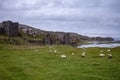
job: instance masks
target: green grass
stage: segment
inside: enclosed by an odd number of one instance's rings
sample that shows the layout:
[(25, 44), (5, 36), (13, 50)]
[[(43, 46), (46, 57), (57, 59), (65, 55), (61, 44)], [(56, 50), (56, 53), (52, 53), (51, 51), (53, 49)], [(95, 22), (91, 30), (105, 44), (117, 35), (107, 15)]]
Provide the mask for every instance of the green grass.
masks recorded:
[[(113, 58), (112, 59), (108, 59), (107, 56), (103, 58), (98, 57), (99, 54), (101, 50), (107, 50), (107, 48), (87, 48), (86, 50), (86, 54), (87, 54), (85, 58), (83, 58), (79, 55), (84, 51), (81, 49), (74, 48), (70, 46), (61, 46), (63, 45), (55, 46), (33, 46), (27, 45), (29, 46), (22, 45), (16, 46), (18, 45), (6, 45), (0, 44), (0, 80), (120, 80), (120, 47), (115, 48), (111, 49), (112, 51)], [(49, 53), (49, 50), (53, 48), (54, 47), (57, 51), (57, 53)], [(63, 59), (59, 56), (62, 54), (66, 54), (68, 58), (64, 59)], [(73, 57), (71, 54), (73, 51), (75, 54)], [(107, 55), (106, 51), (105, 54)]]
[(20, 37), (11, 37), (7, 35), (0, 35), (0, 44), (4, 44), (2, 45), (7, 44), (14, 44), (19, 45), (28, 44), (30, 43), (26, 41)]

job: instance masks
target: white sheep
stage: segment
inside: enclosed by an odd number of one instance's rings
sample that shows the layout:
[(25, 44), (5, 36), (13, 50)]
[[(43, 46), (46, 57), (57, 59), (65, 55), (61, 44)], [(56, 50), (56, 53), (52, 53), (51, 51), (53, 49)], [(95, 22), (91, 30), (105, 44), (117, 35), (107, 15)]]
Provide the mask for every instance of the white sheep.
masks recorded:
[(108, 54), (108, 57), (109, 59), (112, 58), (112, 54)]
[(52, 50), (49, 50), (49, 53), (52, 53)]
[(105, 51), (101, 50), (101, 54), (102, 53)]
[(75, 53), (70, 54), (73, 56), (74, 54)]
[(62, 58), (66, 59), (68, 57), (65, 55), (61, 55), (61, 59)]
[(101, 53), (98, 55), (101, 57), (105, 57), (105, 54)]
[(84, 51), (81, 55), (81, 57), (85, 57), (86, 53)]
[(54, 53), (57, 53), (57, 50), (54, 50)]
[(33, 51), (38, 52), (40, 50), (35, 50)]
[(52, 52), (52, 50), (49, 50), (49, 52)]
[(108, 49), (107, 52), (110, 52), (112, 50)]

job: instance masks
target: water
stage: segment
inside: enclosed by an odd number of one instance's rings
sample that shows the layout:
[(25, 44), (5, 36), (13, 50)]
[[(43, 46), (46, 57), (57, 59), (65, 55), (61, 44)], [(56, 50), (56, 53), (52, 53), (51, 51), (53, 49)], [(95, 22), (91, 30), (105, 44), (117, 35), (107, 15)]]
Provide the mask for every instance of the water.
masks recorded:
[(105, 43), (93, 42), (89, 42), (88, 44), (84, 44), (77, 47), (79, 48), (83, 48), (94, 47), (99, 47), (112, 48), (120, 46), (120, 43)]

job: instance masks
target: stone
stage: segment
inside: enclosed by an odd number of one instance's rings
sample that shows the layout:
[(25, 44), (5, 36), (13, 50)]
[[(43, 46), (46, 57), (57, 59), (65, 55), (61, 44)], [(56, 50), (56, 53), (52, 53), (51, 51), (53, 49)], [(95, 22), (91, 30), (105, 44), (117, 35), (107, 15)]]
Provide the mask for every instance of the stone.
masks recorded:
[(51, 41), (50, 34), (48, 33), (46, 33), (43, 40), (43, 43), (48, 45), (52, 44), (52, 39)]
[(64, 43), (68, 45), (70, 44), (70, 33), (66, 33), (64, 36)]
[(4, 29), (2, 25), (2, 23), (0, 23), (0, 34), (4, 34)]
[(2, 24), (3, 29), (4, 27), (4, 34), (6, 34), (10, 36), (20, 36), (19, 29), (18, 27), (19, 23), (14, 23), (11, 21), (4, 21)]

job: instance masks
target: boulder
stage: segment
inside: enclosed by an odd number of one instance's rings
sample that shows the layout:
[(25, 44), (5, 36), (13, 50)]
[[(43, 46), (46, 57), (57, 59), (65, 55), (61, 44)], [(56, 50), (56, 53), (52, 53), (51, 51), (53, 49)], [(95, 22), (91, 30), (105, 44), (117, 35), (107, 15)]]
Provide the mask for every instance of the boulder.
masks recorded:
[(64, 36), (64, 43), (68, 45), (70, 44), (70, 33), (66, 33)]
[(3, 31), (1, 31), (5, 34), (9, 35), (10, 36), (20, 36), (19, 29), (18, 27), (19, 23), (15, 22), (17, 23), (13, 23), (12, 21), (5, 21), (1, 23), (3, 24), (2, 25)]

